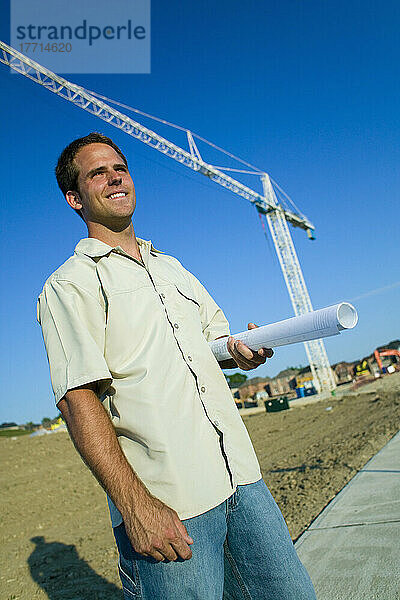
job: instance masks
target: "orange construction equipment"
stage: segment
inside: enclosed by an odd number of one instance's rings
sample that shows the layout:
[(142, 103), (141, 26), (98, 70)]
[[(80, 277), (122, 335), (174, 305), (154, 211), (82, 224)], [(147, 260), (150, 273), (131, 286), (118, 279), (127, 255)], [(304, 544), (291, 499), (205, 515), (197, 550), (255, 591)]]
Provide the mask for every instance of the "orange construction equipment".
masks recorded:
[(374, 352), (375, 358), (381, 372), (383, 372), (383, 367), (382, 362), (380, 357), (387, 356), (394, 356), (398, 358), (397, 362), (400, 363), (400, 352), (399, 350), (391, 349), (384, 349), (380, 350), (376, 349)]

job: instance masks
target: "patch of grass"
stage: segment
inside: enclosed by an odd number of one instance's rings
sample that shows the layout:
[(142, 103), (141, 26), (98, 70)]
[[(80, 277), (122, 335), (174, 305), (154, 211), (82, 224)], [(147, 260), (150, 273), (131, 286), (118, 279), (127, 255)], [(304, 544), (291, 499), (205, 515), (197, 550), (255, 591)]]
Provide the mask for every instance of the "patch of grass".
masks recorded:
[(24, 435), (31, 433), (30, 431), (24, 430), (0, 430), (0, 437), (14, 437)]

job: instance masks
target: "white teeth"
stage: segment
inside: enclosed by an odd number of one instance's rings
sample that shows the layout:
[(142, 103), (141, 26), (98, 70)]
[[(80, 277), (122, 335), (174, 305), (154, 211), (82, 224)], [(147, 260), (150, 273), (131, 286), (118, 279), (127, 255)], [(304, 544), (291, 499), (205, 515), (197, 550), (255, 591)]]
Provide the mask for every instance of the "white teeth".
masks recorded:
[(115, 193), (110, 195), (109, 197), (113, 199), (123, 197), (127, 194), (120, 192), (122, 193)]

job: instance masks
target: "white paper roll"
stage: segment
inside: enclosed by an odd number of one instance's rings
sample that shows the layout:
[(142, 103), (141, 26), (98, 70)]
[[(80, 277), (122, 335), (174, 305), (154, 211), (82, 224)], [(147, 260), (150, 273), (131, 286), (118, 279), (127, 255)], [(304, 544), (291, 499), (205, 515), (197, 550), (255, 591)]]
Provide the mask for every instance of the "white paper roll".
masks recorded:
[[(261, 348), (272, 348), (322, 338), (339, 334), (341, 330), (354, 328), (358, 320), (357, 312), (354, 306), (346, 302), (343, 302), (302, 315), (242, 332), (232, 335), (234, 339), (240, 340), (253, 350), (257, 351)], [(232, 358), (227, 349), (227, 338), (223, 338), (209, 343), (211, 349), (218, 362)]]

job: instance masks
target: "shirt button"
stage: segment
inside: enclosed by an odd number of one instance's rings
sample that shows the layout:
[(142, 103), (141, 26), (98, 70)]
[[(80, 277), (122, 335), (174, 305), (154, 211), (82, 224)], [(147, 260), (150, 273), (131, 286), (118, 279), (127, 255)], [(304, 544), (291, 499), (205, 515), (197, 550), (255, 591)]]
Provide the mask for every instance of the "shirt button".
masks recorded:
[(176, 323), (174, 323), (174, 327), (175, 329), (179, 329), (179, 325)]
[(165, 299), (165, 295), (166, 294), (162, 293), (160, 295), (162, 299)]
[(220, 421), (216, 420), (214, 421), (214, 425), (218, 427), (219, 426), (219, 422)]
[(191, 361), (192, 361), (192, 357), (190, 356), (188, 356), (188, 360)]
[(202, 386), (201, 388), (201, 392), (203, 392), (203, 394), (206, 390), (205, 386)]

